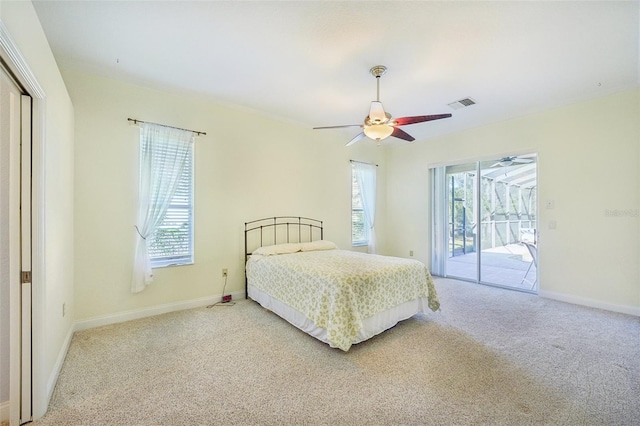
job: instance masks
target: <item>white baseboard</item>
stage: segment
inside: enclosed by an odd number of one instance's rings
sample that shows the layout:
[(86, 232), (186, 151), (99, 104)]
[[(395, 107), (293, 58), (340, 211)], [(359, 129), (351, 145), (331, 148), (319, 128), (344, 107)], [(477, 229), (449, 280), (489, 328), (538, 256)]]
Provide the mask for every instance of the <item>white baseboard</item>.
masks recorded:
[(538, 294), (541, 297), (564, 302), (574, 304), (611, 311), (636, 316), (640, 316), (640, 307), (638, 307), (627, 305), (621, 305), (604, 302), (598, 300), (586, 298), (560, 293), (543, 290), (540, 290)]
[[(222, 295), (215, 295), (200, 298), (177, 302), (154, 306), (152, 307), (125, 311), (117, 313), (104, 315), (77, 321), (75, 323), (74, 331), (79, 331), (102, 326), (109, 325), (132, 320), (144, 318), (161, 314), (211, 305), (221, 300)], [(239, 299), (244, 298), (244, 291), (231, 293), (233, 299)]]
[(8, 422), (10, 419), (10, 403), (9, 401), (5, 401), (0, 403), (0, 422)]
[(48, 407), (50, 401), (56, 384), (69, 348), (74, 332), (74, 326), (71, 326), (65, 338), (64, 342), (60, 351), (57, 358), (50, 376), (47, 381), (46, 390), (46, 406)]

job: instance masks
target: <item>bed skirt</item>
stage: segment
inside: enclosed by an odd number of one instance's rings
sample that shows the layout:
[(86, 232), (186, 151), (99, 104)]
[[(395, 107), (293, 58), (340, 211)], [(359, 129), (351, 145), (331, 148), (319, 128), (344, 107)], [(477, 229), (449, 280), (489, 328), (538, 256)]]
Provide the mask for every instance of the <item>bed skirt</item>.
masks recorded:
[[(364, 341), (391, 328), (401, 321), (409, 318), (419, 313), (426, 313), (430, 311), (427, 298), (418, 298), (402, 304), (368, 318), (362, 320), (363, 327), (359, 331), (352, 344), (356, 344)], [(249, 284), (248, 287), (248, 296), (265, 308), (272, 311), (299, 329), (332, 347), (336, 347), (328, 341), (326, 329), (317, 326), (314, 322), (298, 311), (266, 293)]]

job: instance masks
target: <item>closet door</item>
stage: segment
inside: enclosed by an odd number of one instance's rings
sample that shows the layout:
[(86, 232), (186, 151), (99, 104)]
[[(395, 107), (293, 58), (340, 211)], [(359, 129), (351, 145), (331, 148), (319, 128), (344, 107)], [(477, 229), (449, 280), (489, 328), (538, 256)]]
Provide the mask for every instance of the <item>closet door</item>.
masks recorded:
[(32, 416), (31, 397), (32, 390), (31, 365), (31, 163), (31, 97), (23, 95), (23, 91), (11, 78), (5, 70), (0, 68), (0, 251), (0, 301), (2, 305), (0, 317), (1, 332), (0, 349), (0, 403), (8, 403), (9, 409), (8, 416), (11, 424), (19, 424), (30, 421)]

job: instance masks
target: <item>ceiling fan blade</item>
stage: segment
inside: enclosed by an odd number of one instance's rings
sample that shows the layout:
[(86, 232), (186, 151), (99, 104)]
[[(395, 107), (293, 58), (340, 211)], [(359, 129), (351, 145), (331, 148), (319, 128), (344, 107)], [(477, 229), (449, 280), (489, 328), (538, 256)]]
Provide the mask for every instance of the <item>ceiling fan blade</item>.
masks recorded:
[(394, 129), (391, 135), (389, 136), (391, 136), (411, 142), (412, 142), (416, 139), (404, 131), (396, 127), (394, 127)]
[(513, 163), (518, 163), (525, 164), (533, 162), (533, 159), (525, 158), (521, 158), (513, 157), (512, 160)]
[(400, 126), (419, 123), (422, 122), (431, 121), (441, 119), (448, 118), (452, 116), (452, 114), (440, 114), (436, 115), (413, 116), (409, 117), (402, 117), (394, 119), (395, 125)]
[(515, 156), (511, 156), (507, 157), (503, 157), (490, 167), (495, 167), (497, 166), (506, 167), (510, 166), (514, 164), (527, 164), (532, 162), (535, 160), (528, 158), (519, 158)]
[(331, 126), (317, 127), (312, 128), (314, 129), (332, 129), (337, 128), (356, 127), (362, 127), (362, 124), (354, 124), (352, 125), (345, 125)]
[(361, 139), (365, 137), (365, 136), (364, 132), (362, 132), (357, 135), (344, 146), (349, 146), (353, 144)]

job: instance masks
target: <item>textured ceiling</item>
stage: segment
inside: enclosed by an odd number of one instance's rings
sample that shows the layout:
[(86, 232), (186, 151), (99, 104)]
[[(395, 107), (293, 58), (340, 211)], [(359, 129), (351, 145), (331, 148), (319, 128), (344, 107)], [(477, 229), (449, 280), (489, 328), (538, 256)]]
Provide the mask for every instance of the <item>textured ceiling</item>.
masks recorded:
[[(418, 140), (502, 120), (639, 86), (639, 2), (570, 2), (337, 2), (303, 1), (296, 2), (148, 1), (51, 1), (33, 2), (57, 61), (63, 67), (73, 67), (164, 90), (202, 96), (216, 102), (256, 110), (273, 117), (310, 127), (361, 123), (376, 95), (375, 80), (368, 72), (373, 65), (382, 64), (390, 69), (381, 81), (381, 102), (394, 117), (446, 113), (454, 114), (450, 119), (402, 127)], [(478, 105), (455, 111), (446, 104), (470, 96)], [(359, 129), (323, 130), (347, 141)]]

